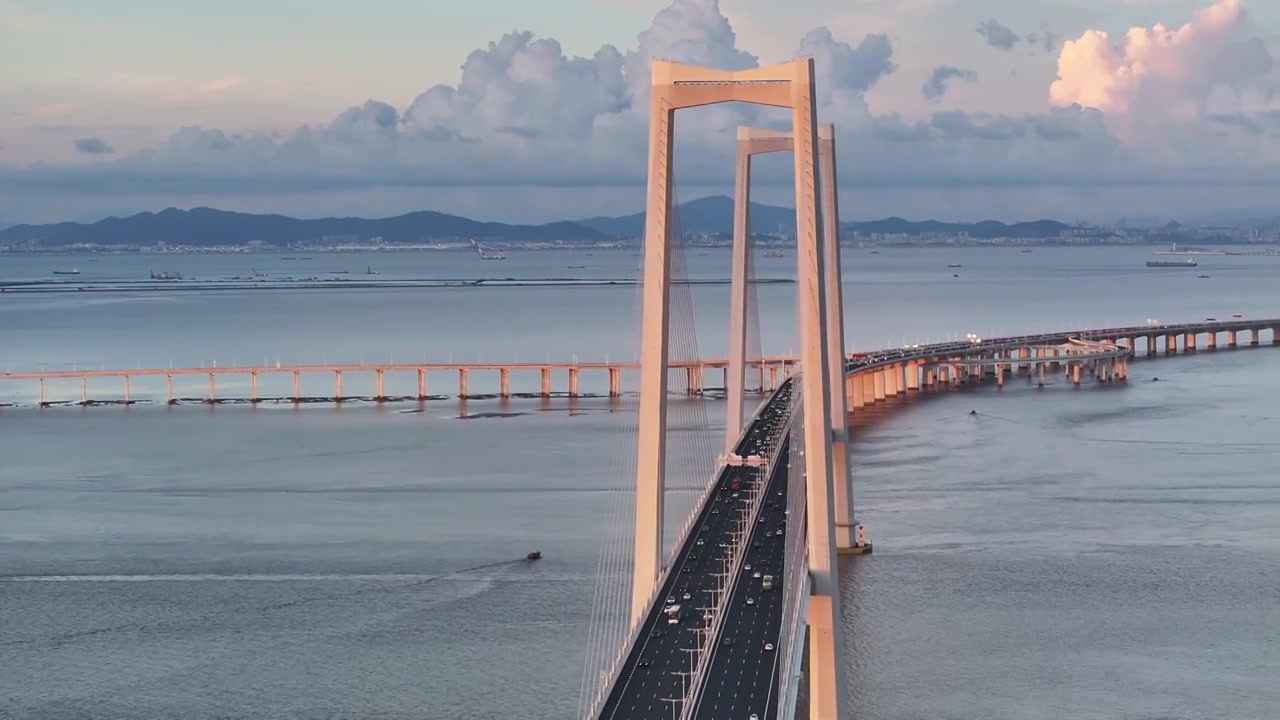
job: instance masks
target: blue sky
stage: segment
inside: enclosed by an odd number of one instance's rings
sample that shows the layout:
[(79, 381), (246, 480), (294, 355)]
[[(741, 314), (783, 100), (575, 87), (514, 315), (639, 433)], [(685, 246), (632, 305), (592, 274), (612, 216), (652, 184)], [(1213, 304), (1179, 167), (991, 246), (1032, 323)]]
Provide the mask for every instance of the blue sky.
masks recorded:
[[(0, 0), (0, 221), (42, 221), (201, 205), (312, 216), (330, 211), (377, 215), (427, 207), (490, 219), (531, 220), (637, 210), (642, 189), (645, 68), (650, 55), (714, 58), (719, 63), (781, 62), (802, 50), (818, 59), (824, 119), (841, 127), (844, 203), (859, 217), (893, 214), (971, 219), (973, 215), (1020, 219), (1026, 214), (1103, 219), (1121, 214), (1262, 210), (1274, 196), (1280, 156), (1280, 3), (1243, 0), (846, 0), (474, 0), (450, 5), (432, 0), (222, 0), (216, 4), (147, 0)], [(693, 113), (680, 126), (689, 148), (680, 183), (685, 197), (726, 190), (732, 163), (724, 132), (742, 121), (777, 123), (779, 118), (728, 107)], [(785, 202), (787, 179), (782, 164), (762, 173), (761, 197)], [(470, 53), (500, 43), (469, 65), (469, 86), (454, 92)], [(1124, 38), (1129, 27), (1145, 28), (1147, 41)]]

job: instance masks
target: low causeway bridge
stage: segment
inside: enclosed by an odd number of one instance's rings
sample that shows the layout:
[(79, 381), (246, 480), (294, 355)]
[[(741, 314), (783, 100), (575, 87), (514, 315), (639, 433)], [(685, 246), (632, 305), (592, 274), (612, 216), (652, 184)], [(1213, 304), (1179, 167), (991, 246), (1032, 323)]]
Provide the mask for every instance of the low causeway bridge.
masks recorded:
[[(589, 397), (597, 394), (582, 391), (581, 378), (585, 372), (608, 376), (608, 397), (618, 397), (627, 391), (626, 377), (639, 371), (639, 362), (549, 362), (300, 364), (168, 368), (68, 369), (0, 373), (0, 402), (16, 403), (14, 389), (34, 385), (34, 404), (47, 407), (56, 403), (48, 399), (47, 389), (55, 383), (78, 383), (81, 398), (67, 404), (136, 403), (133, 381), (139, 378), (164, 378), (166, 403), (240, 400), (245, 402), (367, 399), (373, 401), (534, 397)], [(1243, 335), (1248, 346), (1257, 346), (1266, 332), (1273, 344), (1280, 344), (1280, 319), (1238, 319), (1091, 329), (991, 339), (970, 337), (963, 341), (889, 349), (851, 356), (874, 370), (850, 375), (846, 387), (848, 407), (855, 409), (903, 392), (940, 385), (958, 385), (990, 377), (1000, 384), (1013, 372), (1035, 369), (1044, 383), (1046, 370), (1063, 368), (1076, 385), (1088, 373), (1104, 381), (1124, 379), (1131, 356), (1181, 353), (1237, 347)], [(684, 383), (674, 392), (697, 396), (729, 387), (729, 359), (671, 361), (670, 368), (684, 371)], [(744, 360), (752, 385), (745, 389), (750, 393), (773, 393), (800, 362), (792, 356), (769, 356)], [(316, 399), (302, 393), (303, 377), (320, 375), (331, 378), (333, 393)], [(259, 379), (275, 375), (291, 379), (292, 392), (274, 398), (260, 392)], [(207, 378), (207, 389), (198, 397), (185, 397), (175, 389), (175, 378)], [(456, 378), (455, 393), (428, 394), (428, 373)], [(471, 392), (471, 377), (484, 372), (498, 377), (497, 392)], [(388, 395), (387, 379), (399, 376), (415, 380), (414, 390), (402, 395)], [(372, 379), (372, 394), (349, 393), (351, 377)], [(527, 388), (512, 384), (512, 378), (538, 383)], [(113, 390), (106, 389), (108, 380), (118, 381)], [(557, 390), (556, 375), (565, 383)]]

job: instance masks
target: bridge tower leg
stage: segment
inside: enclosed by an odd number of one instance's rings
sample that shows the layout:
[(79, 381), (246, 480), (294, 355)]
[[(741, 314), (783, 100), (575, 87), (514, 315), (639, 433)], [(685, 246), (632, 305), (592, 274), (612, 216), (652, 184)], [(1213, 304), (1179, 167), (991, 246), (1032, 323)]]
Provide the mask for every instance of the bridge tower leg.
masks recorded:
[(731, 453), (743, 429), (745, 406), (744, 394), (745, 376), (745, 361), (747, 340), (746, 325), (750, 253), (749, 248), (750, 232), (749, 217), (751, 165), (752, 155), (745, 128), (740, 128), (737, 147), (731, 281), (729, 352), (726, 386), (726, 453)]
[(848, 403), (843, 389), (845, 384), (844, 357), (845, 342), (844, 333), (842, 266), (839, 227), (838, 181), (834, 124), (821, 127), (818, 135), (821, 186), (821, 213), (823, 224), (824, 280), (828, 358), (828, 382), (831, 389), (840, 389), (831, 397), (832, 449), (832, 469), (835, 546), (840, 553), (862, 553), (871, 550), (869, 545), (858, 539), (848, 453)]
[(670, 240), (668, 230), (671, 225), (675, 107), (668, 95), (672, 82), (670, 69), (655, 62), (653, 66), (643, 266), (641, 344), (638, 422), (638, 456), (636, 482), (634, 553), (631, 616), (632, 625), (640, 621), (661, 570), (665, 481), (668, 372), (669, 362)]
[(822, 182), (816, 167), (818, 148), (813, 60), (795, 62), (796, 76), (791, 83), (796, 191), (800, 333), (806, 484), (809, 569), (812, 587), (808, 618), (810, 640), (809, 693), (811, 719), (834, 720), (847, 717), (846, 706), (843, 623), (837, 575), (834, 494), (835, 483), (845, 479), (833, 477), (830, 378), (829, 359), (827, 314), (839, 309), (826, 307), (831, 295), (827, 294), (820, 208), (817, 203)]

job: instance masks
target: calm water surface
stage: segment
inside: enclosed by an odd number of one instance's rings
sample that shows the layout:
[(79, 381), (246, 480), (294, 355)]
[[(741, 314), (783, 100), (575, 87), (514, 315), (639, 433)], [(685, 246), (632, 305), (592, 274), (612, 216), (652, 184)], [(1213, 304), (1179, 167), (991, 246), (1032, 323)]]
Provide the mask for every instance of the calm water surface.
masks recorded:
[[(628, 474), (626, 430), (631, 400), (468, 402), (465, 420), (453, 401), (372, 406), (0, 408), (0, 717), (566, 718), (574, 715), (600, 543), (612, 534), (606, 507)], [(877, 552), (844, 567), (851, 684), (858, 718), (1276, 718), (1280, 706), (1280, 443), (1275, 434), (1275, 377), (1280, 351), (1264, 348), (1142, 362), (1124, 386), (1011, 385), (935, 395), (860, 421), (855, 446), (856, 493)], [(150, 293), (0, 296), (0, 363), (13, 369), (326, 360), (625, 357), (635, 354), (635, 288)], [(852, 345), (866, 347), (964, 334), (1198, 319), (1229, 314), (1274, 315), (1275, 258), (1204, 258), (1197, 273), (1147, 271), (1142, 250), (850, 253), (846, 292)], [(72, 262), (103, 277), (131, 278), (159, 268), (199, 276), (233, 275), (274, 261), (259, 255), (152, 258), (1, 258), (0, 277), (41, 277)], [(503, 277), (635, 276), (631, 253), (513, 253)], [(419, 253), (374, 260), (386, 277), (483, 277), (499, 271), (459, 254)], [(676, 405), (677, 453), (692, 456), (713, 447), (723, 409), (708, 401)], [(788, 323), (795, 286), (760, 288), (762, 348), (783, 353), (795, 344)], [(723, 354), (726, 287), (694, 289), (700, 353)], [(692, 277), (727, 277), (727, 252), (690, 256)], [(676, 476), (669, 526), (689, 507), (697, 472)], [(368, 257), (315, 256), (325, 269), (364, 270)], [(4, 402), (30, 403), (35, 388), (0, 384)], [(761, 275), (785, 276), (794, 260), (761, 260)], [(546, 558), (532, 566), (515, 560), (536, 545)], [(49, 392), (79, 397), (76, 382)], [(164, 391), (141, 384), (135, 396)]]

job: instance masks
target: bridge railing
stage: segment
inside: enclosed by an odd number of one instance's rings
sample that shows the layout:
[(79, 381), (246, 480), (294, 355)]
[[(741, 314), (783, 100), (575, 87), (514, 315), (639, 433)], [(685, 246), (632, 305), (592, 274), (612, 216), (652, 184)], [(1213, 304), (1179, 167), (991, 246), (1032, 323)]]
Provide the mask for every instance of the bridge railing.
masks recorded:
[[(672, 570), (674, 561), (689, 539), (689, 535), (710, 499), (727, 473), (727, 466), (718, 464), (677, 536), (664, 561), (662, 573), (655, 583), (642, 613), (633, 620), (627, 632), (630, 641), (622, 645), (601, 674), (602, 682), (588, 707), (587, 718), (598, 717), (613, 687), (616, 683), (635, 642), (639, 640), (637, 633), (651, 614), (655, 605), (661, 597), (663, 589)], [(735, 453), (744, 447), (748, 434), (764, 409), (769, 406), (776, 396), (789, 386), (792, 377), (787, 377), (764, 401), (760, 402), (744, 424), (743, 429), (734, 445)]]
[[(802, 659), (807, 618), (808, 561), (807, 524), (807, 476), (801, 444), (793, 444), (788, 461), (791, 465), (788, 486), (787, 505), (789, 514), (786, 518), (784, 538), (785, 545), (783, 566), (778, 591), (784, 593), (781, 624), (777, 646), (776, 666), (780, 714), (789, 694), (794, 695), (796, 679), (791, 673), (792, 666), (799, 668), (798, 662)], [(804, 420), (801, 416), (799, 423), (802, 433)]]
[[(806, 572), (802, 576), (802, 583), (795, 593), (796, 600), (793, 611), (783, 617), (783, 629), (790, 628), (791, 633), (788, 640), (781, 638), (778, 649), (780, 656), (778, 666), (778, 705), (777, 716), (779, 720), (792, 720), (795, 716), (798, 693), (802, 679), (802, 668), (807, 635), (803, 629), (807, 627), (807, 619), (809, 592), (808, 576)], [(799, 558), (807, 568), (807, 552)]]

